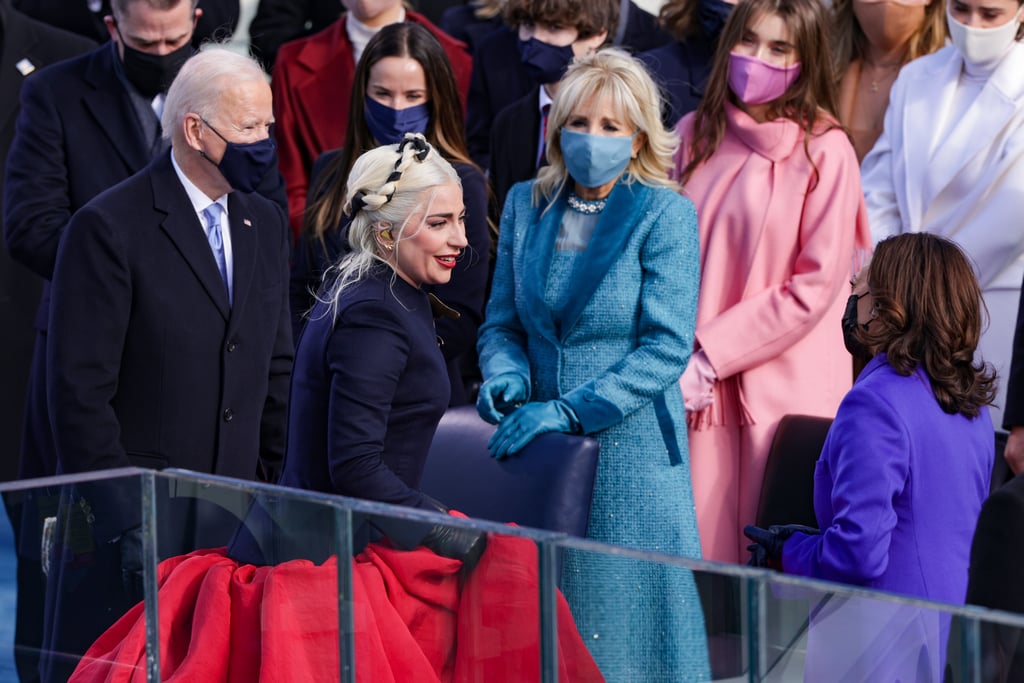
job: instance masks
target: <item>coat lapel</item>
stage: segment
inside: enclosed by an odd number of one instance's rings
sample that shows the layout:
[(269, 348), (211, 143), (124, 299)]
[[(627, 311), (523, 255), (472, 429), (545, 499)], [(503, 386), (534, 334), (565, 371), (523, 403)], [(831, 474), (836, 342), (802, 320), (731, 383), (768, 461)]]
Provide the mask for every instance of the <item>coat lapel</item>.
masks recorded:
[(560, 336), (563, 340), (573, 328), (611, 267), (621, 255), (637, 224), (644, 214), (643, 209), (647, 204), (651, 188), (637, 182), (629, 183), (619, 182), (613, 189), (603, 210), (586, 249), (577, 282), (572, 283), (575, 293), (563, 312)]
[(98, 50), (89, 65), (85, 78), (95, 89), (83, 97), (85, 107), (92, 113), (99, 128), (109, 140), (110, 145), (122, 158), (134, 174), (150, 162), (150, 148), (143, 138), (142, 131), (129, 97), (117, 75), (114, 62), (117, 58), (112, 43), (109, 50)]
[[(229, 318), (231, 310), (226, 289), (201, 223), (171, 164), (169, 153), (165, 153), (151, 166), (154, 201), (154, 209), (166, 215), (160, 226), (171, 240), (196, 276), (225, 320)], [(232, 246), (236, 254), (236, 282), (238, 281), (237, 262), (237, 248), (233, 241)], [(232, 240), (236, 232), (232, 227)]]
[(540, 332), (549, 340), (557, 343), (558, 336), (554, 320), (549, 308), (545, 303), (544, 297), (556, 239), (567, 204), (564, 194), (559, 194), (546, 212), (541, 213), (541, 208), (536, 210), (540, 219), (528, 226), (519, 242), (525, 275), (521, 284), (526, 313), (535, 321)]
[(977, 144), (979, 140), (987, 140), (996, 138), (1016, 112), (1017, 104), (1008, 93), (1019, 94), (1021, 86), (1013, 82), (1020, 79), (1021, 60), (1015, 60), (1011, 56), (998, 67), (966, 112), (953, 126), (945, 127), (948, 132), (932, 156), (930, 165), (934, 175), (933, 187), (936, 195), (951, 182), (976, 155), (990, 151), (986, 145)]
[(343, 75), (355, 73), (355, 66), (352, 51), (345, 28), (345, 16), (325, 31), (335, 32), (328, 52), (323, 51), (321, 42), (308, 43), (297, 57), (297, 62), (307, 70), (306, 78), (296, 81), (296, 100), (303, 103), (310, 129), (320, 150), (336, 149), (343, 143), (344, 131), (341, 127), (329, 125), (317, 125), (317, 122), (329, 122), (337, 120), (336, 113), (347, 111), (350, 85), (339, 81), (332, 87), (325, 87), (324, 77), (342, 79)]
[[(905, 169), (919, 168), (923, 158), (930, 158), (941, 134), (938, 126), (924, 123), (934, 121), (936, 111), (948, 111), (954, 98), (962, 61), (953, 47), (947, 59), (937, 65), (923, 78), (911, 80), (907, 86), (905, 111), (901, 121), (903, 142), (902, 149), (902, 164)], [(914, 182), (907, 182), (905, 189), (906, 212), (912, 226), (919, 226), (923, 220), (925, 210), (922, 184), (917, 176)], [(936, 100), (936, 84), (940, 84), (941, 90)]]
[[(233, 266), (233, 292), (232, 311), (242, 311), (251, 288), (255, 267), (257, 248), (257, 225), (245, 199), (236, 192), (232, 192), (228, 197)], [(237, 324), (238, 316), (232, 316), (232, 325)]]

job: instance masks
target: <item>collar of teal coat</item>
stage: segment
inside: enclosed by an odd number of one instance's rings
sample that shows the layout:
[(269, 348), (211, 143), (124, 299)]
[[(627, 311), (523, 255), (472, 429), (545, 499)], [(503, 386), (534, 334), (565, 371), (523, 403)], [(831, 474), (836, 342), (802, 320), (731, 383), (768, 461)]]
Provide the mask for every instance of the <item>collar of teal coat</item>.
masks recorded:
[(635, 227), (642, 219), (652, 188), (640, 183), (620, 180), (610, 194), (586, 249), (577, 281), (563, 285), (573, 287), (575, 293), (564, 311), (562, 324), (559, 330), (544, 299), (556, 239), (559, 232), (562, 217), (568, 207), (567, 202), (568, 188), (556, 197), (550, 209), (542, 214), (538, 211), (539, 220), (528, 228), (521, 246), (526, 251), (523, 256), (524, 272), (522, 291), (528, 314), (533, 316), (540, 330), (546, 338), (557, 343), (562, 342), (572, 330), (612, 264), (619, 258)]

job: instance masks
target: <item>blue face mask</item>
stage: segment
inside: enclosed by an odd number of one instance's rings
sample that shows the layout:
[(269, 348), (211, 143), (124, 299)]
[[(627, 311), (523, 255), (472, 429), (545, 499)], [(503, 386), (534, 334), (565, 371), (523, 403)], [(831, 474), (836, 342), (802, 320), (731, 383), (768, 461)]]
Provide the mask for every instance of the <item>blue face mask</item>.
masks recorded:
[(364, 113), (366, 124), (374, 138), (380, 145), (395, 144), (400, 143), (404, 138), (406, 133), (415, 133), (426, 134), (431, 114), (429, 105), (425, 103), (399, 110), (394, 109), (367, 97), (365, 102)]
[(266, 139), (250, 143), (238, 143), (229, 141), (207, 122), (203, 120), (204, 124), (227, 144), (220, 163), (216, 163), (201, 151), (203, 157), (216, 165), (225, 179), (234, 190), (245, 192), (254, 192), (267, 173), (276, 162), (276, 148), (272, 129)]
[(602, 186), (618, 178), (626, 168), (632, 156), (632, 145), (635, 134), (628, 137), (613, 137), (575, 132), (562, 128), (560, 139), (560, 146), (567, 170), (574, 180), (584, 187), (595, 188)]
[(521, 40), (518, 43), (521, 62), (532, 79), (539, 85), (554, 83), (560, 80), (574, 56), (571, 45), (559, 47), (545, 43), (534, 38), (525, 41)]
[(735, 5), (729, 3), (722, 0), (700, 0), (698, 4), (697, 13), (698, 20), (705, 37), (710, 41), (715, 41), (721, 32)]

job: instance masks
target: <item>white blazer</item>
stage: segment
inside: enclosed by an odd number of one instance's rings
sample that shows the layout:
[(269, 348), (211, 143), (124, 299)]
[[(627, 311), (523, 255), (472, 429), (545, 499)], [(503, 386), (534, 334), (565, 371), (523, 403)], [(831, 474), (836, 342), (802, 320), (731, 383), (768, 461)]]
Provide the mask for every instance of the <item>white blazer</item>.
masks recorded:
[[(952, 239), (962, 247), (975, 264), (991, 320), (981, 342), (981, 357), (995, 365), (1001, 380), (1008, 374), (1019, 295), (1024, 274), (1024, 45), (1016, 42), (961, 118), (938, 130), (939, 113), (951, 109), (964, 60), (953, 45), (905, 65), (892, 88), (882, 136), (862, 164), (863, 188), (874, 242), (900, 232), (926, 231)], [(1006, 388), (1002, 385), (997, 404), (1001, 407)], [(936, 194), (930, 199), (923, 194), (929, 186)], [(1001, 409), (993, 412), (997, 426)]]

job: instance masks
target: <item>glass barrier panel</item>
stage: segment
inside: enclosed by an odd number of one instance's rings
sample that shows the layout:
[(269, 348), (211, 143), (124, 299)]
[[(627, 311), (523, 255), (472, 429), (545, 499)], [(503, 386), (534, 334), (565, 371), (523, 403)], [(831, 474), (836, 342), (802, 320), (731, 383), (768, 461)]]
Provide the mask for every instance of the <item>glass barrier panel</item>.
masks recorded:
[(557, 534), (314, 493), (188, 473), (125, 470), (0, 485), (0, 609), (13, 616), (0, 630), (0, 680), (74, 681), (192, 679), (191, 668), (220, 680), (402, 681), (445, 680), (501, 682), (646, 681), (943, 681), (957, 683), (1024, 680), (1024, 616), (970, 607), (955, 607), (736, 566), (688, 560), (598, 544)]
[[(15, 566), (12, 574), (15, 609), (11, 610), (12, 660), (0, 664), (0, 671), (13, 666), (17, 671), (17, 678), (0, 677), (5, 680), (67, 681), (96, 639), (141, 598), (141, 584), (145, 567), (124, 560), (128, 557), (141, 564), (142, 498), (147, 478), (137, 470), (119, 470), (72, 477), (57, 477), (3, 485), (2, 492), (11, 541), (9, 558)], [(125, 670), (146, 669), (144, 661), (125, 664)]]

